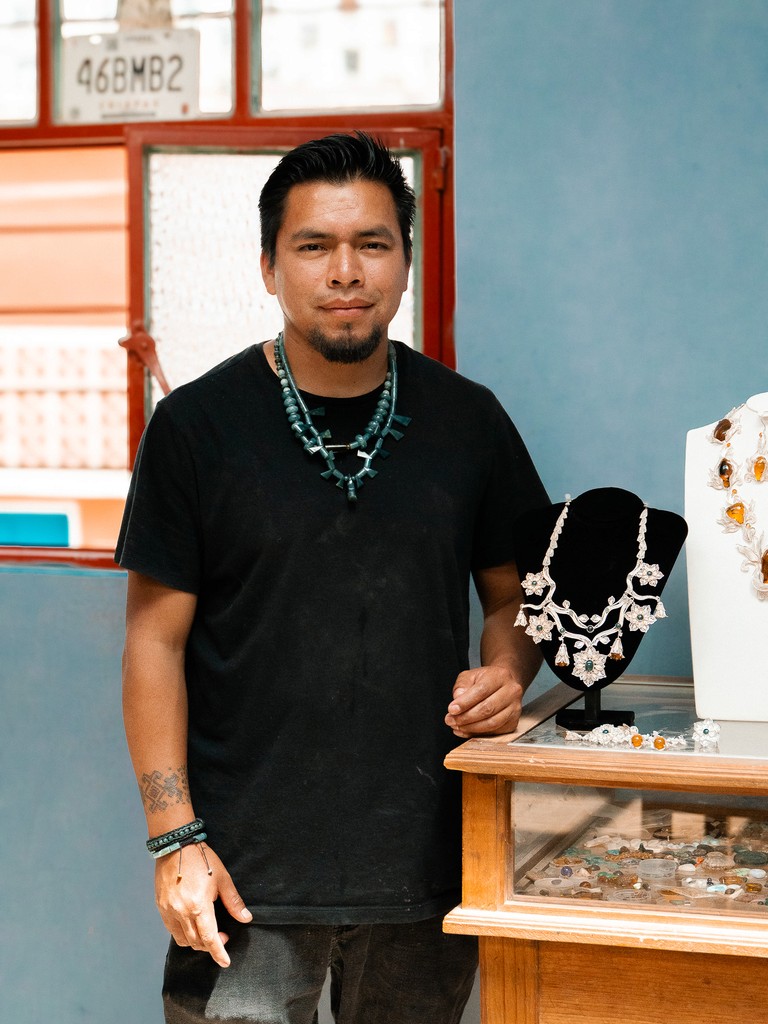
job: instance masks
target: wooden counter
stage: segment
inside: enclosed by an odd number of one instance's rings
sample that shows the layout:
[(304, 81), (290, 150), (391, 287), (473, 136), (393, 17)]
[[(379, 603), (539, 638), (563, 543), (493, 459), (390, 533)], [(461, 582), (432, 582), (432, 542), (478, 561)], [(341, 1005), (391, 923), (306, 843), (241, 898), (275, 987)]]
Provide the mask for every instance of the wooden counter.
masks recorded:
[[(768, 726), (753, 723), (742, 735), (739, 723), (724, 723), (720, 748), (696, 749), (689, 731), (694, 719), (692, 688), (688, 684), (632, 681), (615, 684), (604, 692), (611, 707), (639, 709), (637, 723), (642, 733), (658, 728), (666, 735), (683, 731), (690, 739), (685, 749), (647, 750), (595, 747), (567, 742), (553, 724), (554, 712), (579, 698), (576, 692), (561, 683), (526, 708), (516, 734), (467, 742), (448, 755), (446, 767), (464, 772), (464, 874), (462, 904), (446, 917), (445, 931), (480, 935), (482, 1023), (492, 1024), (649, 1024), (663, 1018), (675, 1024), (731, 1024), (742, 1021), (768, 1024), (768, 906), (710, 912), (678, 906), (638, 905), (525, 895), (516, 881), (515, 785), (542, 784), (542, 829), (553, 827), (547, 817), (569, 809), (583, 793), (699, 794), (685, 797), (704, 817), (725, 807), (730, 799), (768, 810), (768, 752)], [(548, 811), (546, 794), (557, 794)]]

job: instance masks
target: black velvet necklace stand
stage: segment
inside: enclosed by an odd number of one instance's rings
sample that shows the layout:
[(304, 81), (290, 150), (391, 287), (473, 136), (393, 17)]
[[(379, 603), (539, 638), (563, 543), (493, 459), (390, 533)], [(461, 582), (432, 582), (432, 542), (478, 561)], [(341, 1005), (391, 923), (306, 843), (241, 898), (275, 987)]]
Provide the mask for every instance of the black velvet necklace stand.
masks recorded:
[[(555, 599), (559, 605), (568, 599), (575, 614), (602, 614), (610, 597), (620, 598), (626, 587), (626, 578), (636, 564), (642, 499), (628, 491), (611, 487), (590, 490), (573, 499), (549, 568), (556, 586)], [(606, 678), (588, 686), (571, 673), (572, 664), (561, 668), (554, 663), (560, 639), (556, 634), (538, 645), (547, 664), (559, 679), (585, 694), (583, 710), (564, 709), (556, 717), (557, 724), (569, 729), (587, 731), (603, 724), (632, 724), (635, 713), (606, 710), (601, 707), (601, 691), (626, 671), (644, 635), (641, 631), (631, 631), (626, 624), (622, 632), (623, 660), (607, 659), (605, 666)], [(634, 580), (637, 593), (659, 596), (687, 536), (686, 521), (676, 513), (648, 508), (645, 562), (657, 564), (664, 576), (653, 588)], [(557, 520), (564, 506), (560, 503), (545, 509), (532, 510), (517, 519), (512, 530), (519, 576), (540, 571)], [(537, 603), (540, 599), (534, 596), (530, 600)]]

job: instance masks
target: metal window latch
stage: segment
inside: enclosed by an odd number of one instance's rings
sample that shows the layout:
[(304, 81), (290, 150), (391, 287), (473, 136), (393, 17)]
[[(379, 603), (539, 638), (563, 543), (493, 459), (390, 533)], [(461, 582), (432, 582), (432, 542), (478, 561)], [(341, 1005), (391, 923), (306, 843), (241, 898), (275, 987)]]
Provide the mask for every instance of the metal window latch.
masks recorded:
[(155, 341), (141, 322), (134, 322), (128, 335), (120, 339), (117, 343), (142, 363), (157, 381), (164, 395), (170, 394), (171, 388), (164, 375), (158, 356)]

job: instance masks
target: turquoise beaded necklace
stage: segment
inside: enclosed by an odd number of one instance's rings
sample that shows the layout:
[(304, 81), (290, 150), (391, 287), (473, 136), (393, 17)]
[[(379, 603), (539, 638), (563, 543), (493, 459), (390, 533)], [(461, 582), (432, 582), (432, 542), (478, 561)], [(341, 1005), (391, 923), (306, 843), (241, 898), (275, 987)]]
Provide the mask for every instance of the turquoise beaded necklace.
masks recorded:
[[(274, 349), (275, 364), (282, 391), (283, 402), (290, 428), (309, 455), (320, 455), (328, 468), (319, 475), (334, 482), (338, 488), (345, 490), (348, 502), (356, 502), (358, 491), (368, 477), (377, 476), (377, 471), (370, 465), (376, 456), (384, 458), (391, 454), (382, 446), (387, 436), (399, 441), (403, 435), (392, 423), (406, 427), (412, 420), (396, 412), (398, 377), (396, 351), (391, 341), (388, 346), (388, 371), (374, 414), (364, 431), (347, 444), (327, 444), (331, 436), (330, 430), (319, 432), (311, 417), (325, 415), (324, 408), (309, 410), (294, 380), (285, 351), (282, 331), (275, 340)], [(334, 454), (338, 451), (346, 452), (355, 451), (364, 462), (362, 468), (354, 474), (343, 472), (336, 467)]]

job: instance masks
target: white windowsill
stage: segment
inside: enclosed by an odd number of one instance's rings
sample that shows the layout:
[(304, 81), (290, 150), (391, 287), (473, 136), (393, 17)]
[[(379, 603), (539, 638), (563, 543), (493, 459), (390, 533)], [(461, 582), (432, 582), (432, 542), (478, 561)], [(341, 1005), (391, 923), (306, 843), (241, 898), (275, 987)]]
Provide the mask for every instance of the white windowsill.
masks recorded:
[(45, 499), (124, 499), (127, 494), (130, 477), (129, 470), (43, 469), (0, 469), (0, 498)]

